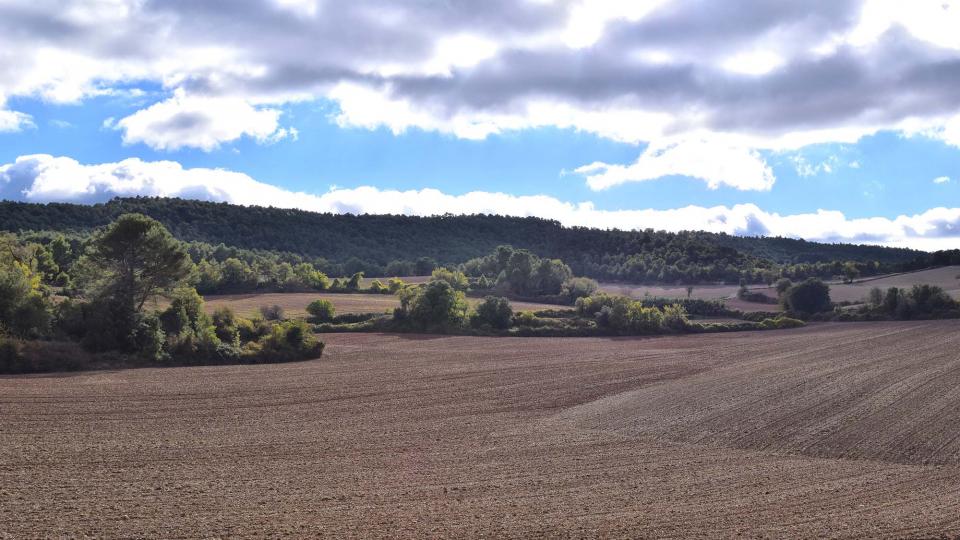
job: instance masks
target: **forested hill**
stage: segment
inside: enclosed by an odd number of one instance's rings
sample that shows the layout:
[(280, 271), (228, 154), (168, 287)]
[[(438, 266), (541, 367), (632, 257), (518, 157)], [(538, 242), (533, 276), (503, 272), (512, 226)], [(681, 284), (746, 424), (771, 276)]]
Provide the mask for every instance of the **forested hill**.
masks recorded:
[(165, 198), (126, 198), (95, 205), (0, 202), (0, 231), (87, 231), (107, 224), (123, 213), (140, 212), (161, 221), (178, 239), (245, 248), (287, 252), (365, 268), (370, 276), (392, 261), (430, 257), (439, 262), (456, 264), (488, 253), (498, 245), (508, 244), (529, 250), (541, 256), (564, 259), (576, 272), (596, 277), (642, 281), (703, 281), (733, 278), (733, 272), (759, 271), (776, 266), (818, 263), (822, 266), (851, 261), (887, 268), (911, 262), (923, 253), (911, 250), (841, 244), (821, 244), (786, 238), (742, 237), (702, 232), (624, 231), (563, 227), (554, 220), (483, 215), (422, 217), (391, 215), (326, 214), (286, 209), (238, 206), (229, 204)]

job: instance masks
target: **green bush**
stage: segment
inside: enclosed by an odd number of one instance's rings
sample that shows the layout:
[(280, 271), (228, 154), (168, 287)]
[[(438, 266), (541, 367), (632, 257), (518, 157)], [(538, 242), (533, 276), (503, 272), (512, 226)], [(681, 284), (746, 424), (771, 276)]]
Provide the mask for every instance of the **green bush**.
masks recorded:
[(335, 316), (335, 307), (331, 301), (324, 299), (318, 299), (311, 302), (308, 305), (306, 309), (307, 311), (315, 322), (330, 322)]
[(783, 295), (784, 306), (793, 313), (808, 315), (828, 311), (832, 308), (829, 292), (829, 286), (819, 279), (815, 278), (809, 278), (802, 282), (791, 286)]
[(673, 304), (663, 307), (663, 327), (678, 331), (685, 329), (688, 323), (688, 317), (685, 308), (679, 304)]
[(561, 296), (571, 303), (575, 302), (579, 298), (589, 297), (595, 293), (599, 287), (598, 283), (594, 279), (579, 277), (575, 277), (569, 279), (564, 282), (561, 291)]
[(443, 281), (449, 284), (454, 289), (458, 291), (466, 291), (469, 287), (469, 282), (465, 274), (461, 272), (447, 268), (437, 268), (432, 272), (431, 281)]
[(394, 319), (398, 321), (407, 321), (422, 329), (446, 330), (462, 326), (468, 307), (463, 292), (455, 290), (447, 281), (432, 281), (420, 287), (406, 287), (398, 293), (402, 305), (394, 311)]
[(507, 329), (511, 324), (513, 315), (513, 311), (508, 300), (502, 297), (487, 296), (484, 301), (477, 305), (476, 311), (471, 319), (472, 326), (481, 327), (485, 325), (498, 329)]

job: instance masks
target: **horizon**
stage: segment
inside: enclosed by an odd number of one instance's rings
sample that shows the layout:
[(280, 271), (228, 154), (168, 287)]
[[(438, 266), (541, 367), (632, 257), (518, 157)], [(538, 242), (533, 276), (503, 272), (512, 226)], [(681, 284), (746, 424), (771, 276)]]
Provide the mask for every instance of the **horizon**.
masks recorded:
[(95, 3), (9, 2), (0, 7), (0, 45), (8, 52), (0, 68), (0, 199), (30, 202), (100, 203), (116, 196), (163, 196), (334, 213), (417, 215), (482, 214), (542, 217), (565, 225), (608, 229), (724, 232), (731, 235), (800, 238), (815, 242), (894, 246), (929, 251), (960, 248), (960, 101), (955, 89), (960, 72), (960, 3), (939, 1), (903, 3), (878, 0), (776, 4), (746, 0), (721, 6), (681, 0), (638, 3), (528, 0), (517, 4), (346, 2), (302, 0), (253, 0), (228, 5), (107, 0)]

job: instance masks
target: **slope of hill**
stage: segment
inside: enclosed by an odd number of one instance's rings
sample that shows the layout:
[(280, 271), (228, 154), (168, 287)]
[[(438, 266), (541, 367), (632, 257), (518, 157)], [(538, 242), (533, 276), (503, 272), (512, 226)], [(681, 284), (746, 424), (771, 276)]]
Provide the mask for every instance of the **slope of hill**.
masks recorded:
[(126, 198), (95, 205), (0, 202), (0, 230), (15, 231), (63, 230), (87, 231), (106, 224), (123, 213), (139, 212), (159, 220), (181, 239), (246, 248), (289, 252), (336, 262), (358, 260), (374, 269), (395, 260), (411, 260), (428, 256), (442, 263), (459, 263), (488, 253), (498, 245), (507, 244), (530, 250), (541, 256), (564, 259), (577, 273), (598, 278), (653, 282), (678, 282), (737, 281), (743, 274), (755, 275), (779, 265), (832, 264), (813, 273), (839, 272), (839, 262), (850, 261), (873, 265), (873, 270), (895, 270), (924, 254), (914, 250), (843, 244), (822, 244), (787, 238), (741, 237), (703, 232), (626, 231), (562, 227), (559, 222), (543, 219), (483, 215), (418, 217), (414, 216), (334, 214), (166, 198)]

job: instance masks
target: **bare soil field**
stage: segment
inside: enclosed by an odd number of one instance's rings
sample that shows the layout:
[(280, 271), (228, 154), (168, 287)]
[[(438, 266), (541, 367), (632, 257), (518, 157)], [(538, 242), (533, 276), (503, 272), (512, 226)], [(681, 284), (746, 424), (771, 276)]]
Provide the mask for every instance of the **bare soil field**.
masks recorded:
[(362, 537), (927, 537), (960, 533), (960, 322), (820, 324), (796, 330), (654, 338), (487, 338), (327, 333), (324, 359), (280, 365), (151, 369), (0, 378), (0, 536), (213, 537), (261, 536)]
[[(205, 297), (205, 308), (210, 313), (221, 307), (229, 307), (239, 315), (248, 317), (257, 314), (262, 305), (280, 305), (288, 317), (297, 317), (306, 316), (306, 306), (311, 302), (318, 299), (325, 299), (332, 302), (338, 314), (349, 313), (384, 313), (392, 310), (400, 305), (397, 296), (386, 294), (356, 294), (312, 292), (308, 293), (272, 293), (217, 295), (209, 295)], [(524, 302), (511, 302), (514, 311), (564, 308), (565, 306)], [(483, 299), (473, 298), (466, 298), (472, 304), (479, 303)]]

